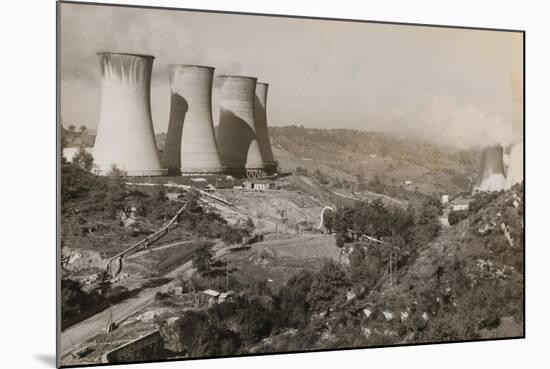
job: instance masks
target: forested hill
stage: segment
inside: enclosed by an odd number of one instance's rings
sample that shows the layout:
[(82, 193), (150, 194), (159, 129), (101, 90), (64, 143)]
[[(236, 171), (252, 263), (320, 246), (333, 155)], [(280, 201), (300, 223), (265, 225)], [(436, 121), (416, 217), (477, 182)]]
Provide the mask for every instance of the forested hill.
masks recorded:
[(398, 185), (411, 181), (410, 185), (425, 193), (440, 192), (459, 192), (468, 190), (469, 182), (476, 176), (479, 165), (479, 152), (475, 150), (462, 150), (455, 148), (426, 142), (407, 136), (400, 136), (394, 133), (372, 132), (344, 129), (312, 129), (296, 126), (287, 126), (283, 127), (270, 127), (270, 134), (276, 155), (282, 169), (292, 171), (299, 167), (324, 170), (330, 176), (352, 176), (363, 175), (367, 180), (377, 177), (384, 183)]

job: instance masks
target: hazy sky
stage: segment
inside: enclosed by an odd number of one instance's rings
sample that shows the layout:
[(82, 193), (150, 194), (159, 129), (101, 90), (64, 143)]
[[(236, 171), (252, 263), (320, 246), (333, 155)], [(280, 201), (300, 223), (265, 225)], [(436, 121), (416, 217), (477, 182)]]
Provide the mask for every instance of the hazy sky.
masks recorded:
[[(268, 102), (268, 123), (273, 126), (294, 124), (322, 128), (351, 128), (365, 130), (390, 131), (411, 134), (464, 147), (500, 142), (506, 144), (522, 138), (522, 57), (522, 35), (518, 33), (296, 19), (256, 16), (66, 4), (61, 5), (61, 115), (65, 125), (96, 127), (99, 111), (99, 64), (95, 52), (102, 51), (141, 53), (155, 55), (151, 96), (155, 132), (166, 132), (168, 120), (170, 94), (167, 68), (169, 64), (198, 64), (214, 66), (216, 75), (237, 74), (257, 77), (262, 81), (270, 83)], [(213, 112), (216, 125), (218, 114), (218, 91), (215, 83), (213, 94)]]

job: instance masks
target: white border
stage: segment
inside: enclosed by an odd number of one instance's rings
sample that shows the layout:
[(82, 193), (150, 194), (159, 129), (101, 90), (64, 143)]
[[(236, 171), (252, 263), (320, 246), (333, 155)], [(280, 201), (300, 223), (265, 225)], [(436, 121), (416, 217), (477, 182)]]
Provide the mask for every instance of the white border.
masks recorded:
[[(547, 168), (549, 130), (547, 120), (550, 97), (548, 93), (550, 60), (548, 41), (547, 11), (543, 2), (527, 1), (473, 1), (469, 0), (427, 1), (388, 0), (369, 3), (363, 1), (251, 0), (127, 1), (132, 4), (345, 18), (499, 28), (526, 29), (527, 33), (527, 198), (527, 339), (522, 340), (363, 350), (165, 363), (145, 364), (132, 367), (147, 368), (262, 368), (301, 367), (330, 368), (351, 365), (359, 367), (446, 368), (485, 367), (513, 368), (544, 365), (549, 330), (548, 317), (549, 300), (546, 268), (549, 261), (547, 226), (549, 176)], [(55, 8), (53, 0), (8, 1), (3, 6), (0, 27), (2, 38), (2, 128), (2, 212), (2, 300), (1, 307), (3, 347), (2, 367), (11, 368), (53, 367), (55, 346), (55, 89)]]

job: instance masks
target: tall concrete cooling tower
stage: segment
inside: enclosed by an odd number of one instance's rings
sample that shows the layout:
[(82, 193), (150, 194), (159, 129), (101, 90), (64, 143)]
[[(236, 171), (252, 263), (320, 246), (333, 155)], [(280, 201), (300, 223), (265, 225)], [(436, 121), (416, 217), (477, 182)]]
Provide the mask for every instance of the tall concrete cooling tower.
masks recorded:
[(256, 133), (261, 153), (266, 170), (270, 175), (276, 172), (277, 163), (275, 162), (271, 146), (270, 137), (269, 137), (267, 121), (267, 107), (268, 83), (257, 83), (256, 86), (255, 107), (255, 111)]
[(215, 139), (211, 107), (211, 97), (214, 68), (210, 67), (191, 65), (170, 65), (171, 105), (167, 137), (162, 159), (163, 165), (168, 169), (169, 173), (181, 172), (182, 174), (201, 173), (217, 173), (223, 171)]
[(113, 165), (122, 170), (129, 176), (152, 176), (164, 174), (161, 164), (155, 140), (150, 107), (150, 84), (154, 56), (103, 52), (98, 54), (101, 73), (101, 106), (96, 138), (94, 146), (94, 160), (100, 175), (110, 175)]
[(222, 162), (230, 171), (238, 175), (245, 174), (251, 177), (265, 176), (265, 167), (258, 141), (254, 111), (255, 97), (255, 91), (257, 79), (252, 77), (232, 76), (220, 76), (221, 83), (220, 96), (220, 120), (218, 140)]
[(477, 185), (474, 189), (475, 192), (498, 191), (505, 189), (506, 184), (506, 180), (503, 161), (503, 148), (499, 145), (486, 148), (482, 154), (481, 163), (481, 167)]

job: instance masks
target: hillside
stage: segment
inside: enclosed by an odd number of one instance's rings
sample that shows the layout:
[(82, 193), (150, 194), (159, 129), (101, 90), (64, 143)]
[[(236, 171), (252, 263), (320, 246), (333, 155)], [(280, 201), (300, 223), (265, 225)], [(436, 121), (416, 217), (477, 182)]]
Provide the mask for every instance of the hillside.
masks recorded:
[[(341, 267), (327, 265), (310, 279), (326, 279), (321, 285), (324, 292), (320, 297), (315, 289), (321, 287), (315, 282), (310, 282), (303, 298), (307, 302), (308, 322), (278, 331), (250, 348), (250, 352), (283, 351), (301, 349), (316, 349), (357, 346), (373, 346), (406, 343), (455, 341), (499, 337), (518, 337), (524, 335), (523, 254), (523, 188), (518, 185), (509, 191), (479, 196), (475, 201), (469, 217), (458, 224), (445, 230), (430, 242), (407, 252), (402, 247), (390, 286), (388, 255), (378, 247), (355, 241), (345, 247), (343, 262), (349, 266)], [(277, 297), (284, 303), (284, 296)], [(369, 270), (379, 270), (373, 274)]]
[(381, 342), (430, 342), (494, 337), (519, 336), (523, 335), (523, 246), (523, 186), (517, 185), (505, 192), (480, 195), (475, 199), (469, 216), (457, 225), (443, 230), (441, 234), (429, 243), (417, 249), (414, 257), (400, 256), (400, 260), (408, 260), (402, 263), (398, 262), (393, 286), (388, 285), (389, 277), (387, 270), (379, 279), (373, 291), (347, 307), (347, 311), (366, 308), (373, 313), (390, 312), (395, 319), (362, 319), (361, 326), (378, 333), (366, 341), (367, 345)]
[[(270, 134), (274, 154), (282, 171), (295, 172), (303, 168), (310, 172), (318, 171), (334, 179), (354, 182), (358, 176), (362, 176), (367, 182), (377, 178), (382, 184), (405, 187), (410, 190), (416, 190), (425, 194), (442, 193), (454, 194), (469, 190), (470, 182), (476, 177), (479, 164), (479, 152), (472, 150), (460, 150), (456, 148), (439, 146), (410, 137), (402, 137), (394, 133), (372, 132), (344, 129), (312, 129), (295, 126), (270, 127)], [(63, 147), (93, 146), (96, 131), (84, 129), (75, 130), (73, 126), (73, 130), (63, 129)], [(156, 134), (157, 147), (162, 151), (166, 138), (166, 132)]]
[(409, 137), (401, 137), (397, 134), (378, 132), (367, 132), (344, 129), (310, 129), (294, 126), (269, 127), (275, 156), (283, 171), (295, 171), (299, 167), (312, 171), (319, 170), (331, 177), (352, 180), (358, 175), (364, 176), (367, 181), (377, 177), (385, 184), (404, 185), (407, 180), (412, 182), (409, 186), (427, 194), (443, 192), (448, 193), (456, 193), (468, 190), (468, 179), (476, 176), (480, 154), (475, 151), (466, 151), (453, 148), (439, 146)]

